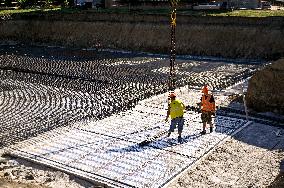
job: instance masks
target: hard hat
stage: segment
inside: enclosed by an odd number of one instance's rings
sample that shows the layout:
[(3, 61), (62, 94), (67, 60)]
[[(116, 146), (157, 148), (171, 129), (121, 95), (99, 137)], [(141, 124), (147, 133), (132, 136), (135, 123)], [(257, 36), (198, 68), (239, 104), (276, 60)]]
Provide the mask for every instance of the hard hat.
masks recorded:
[(206, 85), (205, 85), (202, 90), (202, 93), (207, 94), (208, 94), (208, 89)]
[(176, 93), (172, 92), (169, 94), (170, 99), (171, 98), (176, 97)]

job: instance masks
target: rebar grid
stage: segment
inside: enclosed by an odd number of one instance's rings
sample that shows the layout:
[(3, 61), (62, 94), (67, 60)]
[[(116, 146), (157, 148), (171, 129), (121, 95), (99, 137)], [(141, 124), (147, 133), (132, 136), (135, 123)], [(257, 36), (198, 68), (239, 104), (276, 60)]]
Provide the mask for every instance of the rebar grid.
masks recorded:
[[(68, 56), (68, 50), (61, 53), (60, 49), (55, 53), (47, 49), (48, 56), (29, 54), (0, 53), (0, 135), (1, 147), (10, 146), (11, 154), (64, 170), (71, 173), (116, 186), (157, 187), (161, 186), (190, 165), (222, 140), (239, 128), (245, 125), (246, 121), (220, 116), (216, 118), (216, 132), (201, 138), (197, 135), (202, 126), (199, 121), (199, 115), (194, 112), (187, 112), (185, 116), (186, 126), (183, 135), (183, 143), (179, 144), (175, 136), (159, 139), (143, 148), (137, 147), (138, 143), (154, 135), (159, 131), (167, 130), (169, 126), (163, 123), (166, 114), (167, 102), (168, 65), (167, 59), (158, 57), (127, 55), (114, 52), (105, 54), (97, 51), (88, 58)], [(222, 62), (208, 62), (189, 59), (185, 60), (176, 59), (176, 83), (177, 87), (190, 86), (176, 89), (179, 98), (183, 100), (186, 105), (195, 105), (200, 99), (200, 90), (189, 89), (193, 87), (200, 87), (206, 83), (213, 88), (221, 90), (246, 78), (261, 66), (257, 64), (246, 64)], [(217, 104), (229, 103), (228, 97), (219, 93), (215, 93)], [(18, 145), (12, 146), (19, 141)]]
[[(176, 135), (168, 138), (162, 138), (157, 140), (145, 147), (141, 148), (137, 144), (161, 130), (167, 130), (170, 126), (163, 123), (164, 116), (166, 109), (159, 109), (159, 101), (163, 102), (164, 94), (140, 102), (136, 107), (131, 110), (114, 115), (98, 121), (91, 121), (79, 122), (67, 127), (58, 128), (31, 139), (19, 143), (8, 148), (9, 153), (15, 156), (29, 158), (40, 163), (66, 169), (76, 169), (79, 176), (85, 176), (89, 179), (100, 182), (100, 176), (109, 180), (102, 183), (113, 185), (117, 183), (137, 187), (158, 187), (164, 184), (214, 147), (221, 141), (246, 124), (247, 121), (238, 119), (222, 117), (223, 116), (216, 117), (214, 123), (216, 127), (215, 132), (201, 137), (199, 133), (202, 126), (199, 119), (199, 115), (194, 112), (186, 113), (185, 118), (186, 120), (182, 144), (178, 143)], [(181, 98), (186, 96), (195, 91), (181, 89), (182, 93)], [(149, 100), (157, 101), (151, 106), (144, 104), (149, 104)], [(140, 122), (143, 118), (150, 120)], [(132, 121), (137, 117), (136, 122)]]

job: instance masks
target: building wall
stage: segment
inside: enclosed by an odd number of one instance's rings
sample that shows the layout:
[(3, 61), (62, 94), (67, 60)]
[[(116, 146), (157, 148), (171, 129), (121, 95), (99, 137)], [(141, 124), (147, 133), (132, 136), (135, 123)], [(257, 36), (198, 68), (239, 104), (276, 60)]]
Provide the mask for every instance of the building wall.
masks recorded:
[[(216, 0), (216, 2), (220, 2), (221, 3), (223, 2), (227, 2), (228, 9), (232, 7), (237, 9), (238, 8), (243, 8), (252, 9), (260, 7), (260, 1), (262, 0)], [(120, 1), (121, 0), (74, 0), (75, 3), (86, 2), (93, 2), (94, 6), (97, 2), (102, 2), (104, 1), (106, 9), (107, 8), (109, 8), (118, 7), (122, 5)], [(146, 8), (169, 7), (168, 6), (170, 5), (168, 1), (163, 0), (159, 1), (153, 1), (141, 2), (141, 4), (139, 6)], [(188, 7), (188, 3), (179, 3), (178, 7)], [(130, 5), (133, 6), (133, 4)]]
[(254, 9), (260, 7), (260, 0), (226, 0), (228, 4), (229, 7), (240, 8)]
[[(133, 9), (133, 7), (136, 8), (158, 8), (169, 7), (170, 5), (169, 0), (152, 0), (145, 1), (141, 0), (141, 1), (135, 3), (130, 1), (130, 5)], [(127, 6), (129, 5), (128, 3), (124, 3), (124, 4), (119, 0), (105, 0), (105, 4), (106, 8), (116, 7), (123, 6)], [(181, 2), (177, 5), (183, 7), (187, 5), (188, 3)]]
[(107, 8), (116, 7), (120, 5), (120, 1), (118, 0), (105, 0), (105, 7)]

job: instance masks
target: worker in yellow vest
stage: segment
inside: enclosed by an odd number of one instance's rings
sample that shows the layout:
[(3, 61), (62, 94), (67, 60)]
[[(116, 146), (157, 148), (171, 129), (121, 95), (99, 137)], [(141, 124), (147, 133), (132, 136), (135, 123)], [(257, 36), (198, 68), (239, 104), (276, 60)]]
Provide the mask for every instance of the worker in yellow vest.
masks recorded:
[(168, 106), (167, 116), (165, 121), (167, 122), (170, 115), (171, 119), (171, 121), (170, 128), (168, 134), (169, 137), (171, 134), (172, 131), (173, 133), (177, 125), (178, 127), (178, 142), (181, 142), (181, 136), (184, 124), (184, 120), (183, 116), (184, 114), (185, 106), (181, 100), (177, 99), (176, 98), (176, 93), (172, 92), (169, 96), (170, 100), (170, 104)]
[(213, 131), (212, 116), (213, 115), (215, 115), (215, 101), (213, 95), (208, 93), (208, 89), (207, 86), (203, 86), (205, 87), (202, 89), (203, 96), (202, 94), (201, 100), (201, 104), (200, 102), (201, 108), (201, 118), (203, 125), (203, 130), (201, 133), (202, 135), (206, 134), (206, 124), (208, 123), (210, 126), (210, 133), (214, 132)]

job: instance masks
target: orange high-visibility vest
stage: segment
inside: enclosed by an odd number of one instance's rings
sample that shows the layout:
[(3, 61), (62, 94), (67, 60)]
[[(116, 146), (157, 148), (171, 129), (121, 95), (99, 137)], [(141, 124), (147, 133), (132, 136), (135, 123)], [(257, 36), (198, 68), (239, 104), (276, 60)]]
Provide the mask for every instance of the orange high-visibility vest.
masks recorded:
[(202, 102), (201, 100), (202, 110), (205, 111), (210, 111), (214, 112), (215, 110), (215, 102), (211, 103), (209, 102), (212, 96), (213, 95), (208, 94), (206, 99), (205, 100), (205, 95), (202, 96)]

